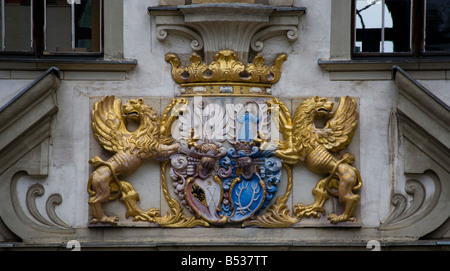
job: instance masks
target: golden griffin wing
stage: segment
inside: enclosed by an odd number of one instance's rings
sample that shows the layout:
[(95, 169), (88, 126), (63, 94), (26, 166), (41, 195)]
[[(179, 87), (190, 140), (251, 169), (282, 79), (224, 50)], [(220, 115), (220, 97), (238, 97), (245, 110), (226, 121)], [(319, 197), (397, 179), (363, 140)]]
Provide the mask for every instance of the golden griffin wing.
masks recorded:
[(107, 150), (111, 152), (117, 152), (126, 148), (127, 143), (126, 139), (132, 134), (126, 129), (126, 121), (122, 113), (122, 103), (121, 99), (117, 99), (113, 96), (105, 96), (102, 100), (95, 103), (91, 112), (92, 128), (94, 135), (98, 142)]
[(324, 146), (324, 147), (332, 152), (335, 152), (343, 149), (350, 144), (355, 131), (357, 127), (358, 115), (357, 108), (357, 104), (354, 98), (347, 96), (342, 98), (341, 96), (339, 106), (328, 121), (323, 129), (322, 128), (323, 133), (317, 133), (317, 142)]

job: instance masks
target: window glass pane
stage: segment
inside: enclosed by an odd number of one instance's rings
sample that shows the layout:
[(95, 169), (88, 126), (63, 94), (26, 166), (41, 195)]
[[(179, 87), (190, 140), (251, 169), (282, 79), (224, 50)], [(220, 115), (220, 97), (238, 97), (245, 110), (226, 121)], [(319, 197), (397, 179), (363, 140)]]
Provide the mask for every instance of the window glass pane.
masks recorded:
[[(59, 0), (46, 0), (46, 51), (55, 52), (100, 52), (101, 42), (101, 35), (100, 31), (101, 19), (101, 0), (79, 0), (75, 1)], [(68, 2), (73, 3), (75, 4), (68, 4)]]
[(31, 22), (32, 18), (31, 4), (31, 0), (2, 0), (1, 21), (2, 43), (1, 47), (2, 51), (32, 51), (32, 26)]
[(72, 25), (71, 21), (72, 13), (72, 8), (70, 4), (65, 0), (47, 0), (46, 11), (46, 44), (45, 51), (54, 51), (58, 52), (65, 51), (72, 51)]
[(425, 51), (450, 51), (450, 0), (426, 0), (426, 10), (425, 33)]
[(100, 0), (81, 0), (81, 4), (75, 5), (75, 47), (81, 51), (85, 51), (100, 52)]
[(385, 40), (390, 42), (392, 45), (393, 52), (411, 52), (411, 8), (412, 10), (411, 0), (385, 0), (385, 7), (386, 10), (385, 15), (385, 20), (389, 20), (391, 24), (386, 23), (385, 36)]
[(355, 52), (379, 52), (383, 53), (400, 52), (411, 52), (411, 0), (356, 0), (355, 33)]
[(355, 19), (356, 31), (356, 37), (355, 52), (380, 52), (381, 33), (382, 23), (382, 16), (381, 1), (356, 0), (356, 15)]

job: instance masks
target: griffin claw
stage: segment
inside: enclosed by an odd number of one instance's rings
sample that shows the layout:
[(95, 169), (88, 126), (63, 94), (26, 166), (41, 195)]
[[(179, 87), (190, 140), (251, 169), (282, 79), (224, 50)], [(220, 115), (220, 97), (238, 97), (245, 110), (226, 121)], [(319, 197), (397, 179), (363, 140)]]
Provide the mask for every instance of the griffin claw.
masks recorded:
[(103, 217), (99, 219), (95, 218), (90, 221), (91, 224), (103, 223), (104, 224), (108, 223), (112, 225), (116, 225), (119, 220), (118, 216), (113, 216), (109, 217), (107, 216), (103, 216)]
[(316, 206), (310, 205), (311, 206), (306, 206), (302, 204), (298, 204), (294, 209), (294, 214), (298, 217), (309, 217), (320, 218), (321, 216), (321, 214), (319, 213), (325, 214), (325, 210), (324, 208), (320, 206)]
[(335, 224), (339, 223), (340, 222), (350, 221), (351, 222), (356, 222), (356, 218), (352, 217), (348, 217), (350, 216), (344, 214), (338, 215), (334, 214), (330, 214), (328, 217), (328, 220), (330, 220), (330, 223)]

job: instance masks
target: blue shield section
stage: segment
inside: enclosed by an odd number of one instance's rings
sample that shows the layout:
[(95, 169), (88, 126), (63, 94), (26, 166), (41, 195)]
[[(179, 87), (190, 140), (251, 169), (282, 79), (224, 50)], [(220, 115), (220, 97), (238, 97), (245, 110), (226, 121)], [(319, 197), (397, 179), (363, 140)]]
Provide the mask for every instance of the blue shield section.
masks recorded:
[(270, 203), (278, 189), (277, 186), (281, 180), (281, 176), (282, 160), (276, 157), (272, 156), (264, 158), (264, 175), (261, 176), (264, 181), (265, 179), (266, 189), (266, 198), (264, 203), (261, 207), (262, 210)]
[(246, 179), (241, 175), (239, 176), (240, 180), (236, 180), (232, 183), (231, 192), (231, 199), (234, 210), (233, 216), (228, 220), (238, 222), (246, 219), (253, 215), (257, 211), (258, 211), (265, 199), (264, 193), (265, 189), (265, 185), (258, 174), (253, 174), (250, 179)]

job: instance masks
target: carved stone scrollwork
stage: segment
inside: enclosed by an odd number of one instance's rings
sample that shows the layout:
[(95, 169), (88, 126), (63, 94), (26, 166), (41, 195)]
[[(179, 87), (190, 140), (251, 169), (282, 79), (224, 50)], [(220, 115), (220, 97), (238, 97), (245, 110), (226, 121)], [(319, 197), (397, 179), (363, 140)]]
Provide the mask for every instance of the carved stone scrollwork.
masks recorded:
[(287, 38), (289, 41), (293, 41), (297, 40), (298, 36), (298, 28), (295, 26), (272, 26), (264, 29), (256, 33), (253, 37), (250, 43), (252, 51), (258, 52), (262, 51), (264, 46), (263, 41), (275, 36), (281, 35), (285, 34)]
[[(396, 107), (390, 118), (389, 125), (389, 152), (393, 190), (391, 201), (393, 207), (390, 213), (379, 228), (387, 234), (422, 237), (439, 228), (450, 216), (449, 206), (450, 198), (450, 186), (448, 181), (450, 177), (449, 151), (450, 141), (449, 133), (450, 121), (450, 107), (436, 97), (426, 88), (399, 67), (393, 67), (394, 77), (398, 90), (398, 99)], [(400, 187), (404, 184), (404, 188)]]
[(149, 7), (148, 12), (155, 18), (156, 30), (156, 38), (160, 41), (166, 40), (168, 33), (192, 39), (191, 48), (198, 52), (203, 50), (204, 58), (207, 63), (212, 62), (217, 51), (227, 49), (235, 51), (240, 59), (247, 63), (250, 49), (259, 53), (263, 48), (263, 41), (278, 35), (285, 35), (289, 41), (295, 41), (298, 37), (299, 16), (306, 14), (306, 8), (290, 7), (281, 8), (273, 6), (263, 5), (238, 3), (230, 4), (211, 3), (171, 7)]
[(184, 26), (170, 25), (166, 25), (162, 26), (158, 26), (157, 29), (156, 34), (156, 38), (160, 41), (164, 41), (166, 40), (168, 35), (171, 34), (182, 36), (192, 40), (191, 45), (192, 50), (196, 51), (200, 51), (203, 50), (204, 46), (203, 40), (201, 36), (194, 31), (189, 28)]
[(35, 184), (31, 186), (30, 186), (27, 192), (26, 201), (27, 208), (30, 213), (35, 219), (41, 223), (50, 227), (52, 227), (52, 224), (47, 221), (40, 213), (36, 205), (36, 198), (39, 197), (43, 196), (45, 192), (44, 187), (40, 184)]
[[(378, 228), (390, 234), (402, 234), (420, 237), (434, 230), (448, 218), (439, 212), (447, 209), (449, 199), (447, 195), (450, 188), (447, 181), (442, 182), (450, 177), (446, 164), (448, 160), (448, 149), (410, 118), (403, 113), (391, 114), (390, 125), (390, 159), (392, 176), (392, 182), (394, 186), (394, 191), (401, 191), (393, 194), (391, 198), (392, 209), (390, 213)], [(397, 187), (404, 183), (404, 188)], [(447, 159), (440, 160), (446, 155)]]
[(413, 199), (411, 205), (409, 209), (407, 209), (407, 197), (402, 194), (398, 193), (393, 196), (391, 202), (395, 207), (393, 211), (385, 223), (388, 224), (392, 224), (400, 221), (405, 219), (409, 217), (417, 211), (421, 206), (425, 198), (425, 194), (426, 194), (424, 186), (420, 182), (416, 180), (407, 180), (405, 187), (405, 192), (409, 195), (411, 195)]
[[(55, 207), (63, 202), (60, 194), (51, 194), (46, 201), (45, 208), (48, 219), (41, 213), (36, 202), (36, 198), (45, 195), (44, 185), (38, 183), (29, 186), (24, 200), (20, 194), (18, 185), (22, 177), (26, 176), (35, 177), (47, 177), (49, 172), (52, 119), (58, 110), (56, 94), (60, 81), (59, 69), (52, 67), (28, 86), (17, 96), (0, 109), (0, 159), (0, 196), (2, 203), (0, 210), (0, 215), (2, 222), (0, 226), (0, 236), (10, 235), (8, 229), (25, 243), (37, 237), (60, 239), (76, 231), (60, 219), (56, 213)], [(26, 206), (22, 205), (25, 200)]]
[(48, 198), (46, 202), (46, 211), (51, 221), (60, 227), (69, 229), (72, 227), (71, 226), (65, 223), (56, 213), (55, 208), (56, 206), (61, 204), (62, 202), (62, 196), (59, 194), (53, 194), (48, 197)]
[(41, 223), (53, 229), (58, 230), (60, 227), (64, 229), (70, 229), (70, 226), (60, 219), (56, 213), (55, 209), (56, 205), (60, 205), (62, 203), (62, 199), (61, 195), (57, 194), (53, 194), (49, 196), (46, 202), (46, 212), (51, 221), (57, 225), (56, 226), (47, 220), (39, 211), (36, 205), (36, 198), (44, 195), (45, 191), (44, 187), (40, 184), (37, 183), (30, 186), (27, 192), (26, 201), (27, 208), (33, 218), (34, 218)]
[[(428, 214), (435, 206), (441, 194), (441, 184), (436, 174), (431, 171), (427, 171), (422, 175), (418, 175), (406, 181), (405, 186), (405, 191), (407, 195), (412, 198), (408, 207), (408, 197), (400, 193), (397, 193), (392, 196), (391, 202), (393, 206), (395, 206), (389, 217), (385, 221), (380, 228), (384, 230), (402, 228), (412, 224)], [(428, 192), (423, 183), (419, 179), (426, 181), (430, 181), (434, 184), (428, 188)]]

